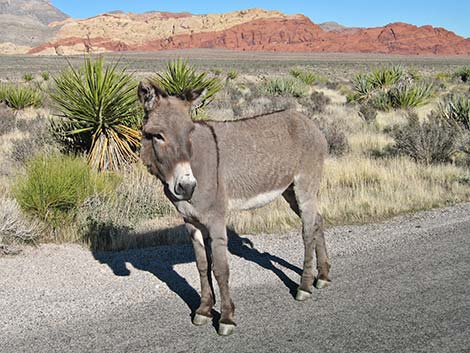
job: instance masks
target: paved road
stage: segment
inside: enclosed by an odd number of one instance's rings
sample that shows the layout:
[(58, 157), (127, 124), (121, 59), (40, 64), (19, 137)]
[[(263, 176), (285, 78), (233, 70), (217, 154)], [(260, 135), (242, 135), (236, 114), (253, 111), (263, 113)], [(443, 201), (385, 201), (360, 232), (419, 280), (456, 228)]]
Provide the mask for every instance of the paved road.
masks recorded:
[(303, 303), (294, 302), (292, 294), (298, 280), (302, 246), (297, 232), (279, 236), (232, 237), (230, 244), (233, 294), (237, 309), (237, 333), (229, 337), (218, 337), (213, 326), (195, 327), (190, 324), (190, 309), (197, 305), (198, 282), (191, 247), (183, 246), (116, 253), (92, 253), (78, 246), (43, 246), (18, 256), (0, 258), (0, 352), (291, 352), (470, 352), (470, 204), (463, 204), (455, 207), (400, 217), (384, 224), (336, 228), (328, 231), (327, 236), (331, 255), (333, 283), (329, 289), (314, 292), (313, 300)]

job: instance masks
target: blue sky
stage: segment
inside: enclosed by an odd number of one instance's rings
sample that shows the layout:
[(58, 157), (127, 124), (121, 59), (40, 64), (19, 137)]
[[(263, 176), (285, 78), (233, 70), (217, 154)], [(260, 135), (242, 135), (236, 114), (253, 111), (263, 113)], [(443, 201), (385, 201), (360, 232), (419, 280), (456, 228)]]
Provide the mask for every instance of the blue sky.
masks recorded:
[(83, 0), (79, 1), (71, 0), (52, 0), (53, 4), (61, 10), (73, 17), (82, 18), (93, 16), (107, 11), (118, 10), (137, 12), (143, 12), (153, 10), (175, 12), (189, 12), (197, 14), (217, 13), (256, 7), (281, 11), (289, 14), (298, 13), (306, 14), (315, 24), (327, 21), (334, 21), (349, 26), (357, 26), (368, 27), (381, 26), (393, 22), (405, 22), (417, 25), (429, 24), (439, 27), (443, 27), (465, 37), (470, 37), (470, 0), (395, 0), (391, 1), (371, 0), (334, 0), (330, 1), (304, 0), (281, 0), (277, 1), (255, 0), (221, 1), (168, 0), (163, 2), (149, 0), (145, 1), (125, 0)]

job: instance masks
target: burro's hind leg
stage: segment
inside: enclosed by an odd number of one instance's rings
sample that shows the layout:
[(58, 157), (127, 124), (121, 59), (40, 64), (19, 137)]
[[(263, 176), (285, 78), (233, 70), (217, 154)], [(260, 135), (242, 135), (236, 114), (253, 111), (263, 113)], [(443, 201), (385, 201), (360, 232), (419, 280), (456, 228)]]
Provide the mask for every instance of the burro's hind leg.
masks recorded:
[(296, 178), (294, 183), (285, 191), (283, 195), (293, 210), (298, 214), (302, 221), (302, 233), (304, 245), (304, 257), (303, 272), (300, 285), (297, 292), (296, 299), (300, 301), (306, 300), (311, 296), (313, 284), (315, 279), (313, 269), (313, 257), (315, 252), (317, 260), (317, 265), (318, 275), (315, 282), (316, 288), (323, 288), (327, 286), (329, 282), (329, 272), (330, 266), (325, 243), (322, 218), (318, 211), (317, 200), (318, 185), (314, 184), (311, 177), (303, 177), (301, 176)]
[(236, 325), (234, 321), (234, 315), (235, 307), (230, 295), (229, 284), (229, 269), (227, 255), (227, 239), (225, 219), (222, 217), (216, 217), (207, 227), (209, 231), (209, 235), (211, 239), (212, 258), (213, 264), (213, 272), (219, 287), (221, 299), (221, 316), (219, 324), (218, 334), (224, 336), (229, 335), (233, 333)]
[(211, 260), (206, 248), (202, 231), (198, 228), (186, 222), (186, 227), (191, 237), (195, 254), (197, 268), (200, 276), (201, 290), (201, 300), (200, 305), (194, 314), (192, 321), (194, 325), (200, 326), (209, 323), (212, 319), (211, 311), (214, 305), (214, 296), (211, 279)]

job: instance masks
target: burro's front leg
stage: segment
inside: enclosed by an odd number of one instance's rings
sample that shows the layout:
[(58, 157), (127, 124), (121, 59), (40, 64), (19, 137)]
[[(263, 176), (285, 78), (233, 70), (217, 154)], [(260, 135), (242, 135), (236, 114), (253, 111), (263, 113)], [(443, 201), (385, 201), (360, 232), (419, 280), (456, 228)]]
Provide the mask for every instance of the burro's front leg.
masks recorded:
[(227, 255), (227, 239), (225, 219), (220, 217), (207, 226), (211, 240), (211, 244), (213, 267), (213, 271), (219, 287), (221, 298), (221, 316), (219, 324), (218, 334), (224, 336), (232, 334), (235, 328), (234, 315), (235, 307), (230, 295), (229, 284), (229, 269)]
[(203, 234), (201, 230), (191, 224), (186, 223), (186, 227), (191, 237), (195, 254), (197, 268), (200, 276), (201, 290), (201, 300), (200, 305), (194, 314), (193, 320), (192, 321), (194, 325), (200, 326), (209, 323), (212, 319), (211, 311), (214, 305), (214, 296), (211, 278), (211, 261), (206, 251)]

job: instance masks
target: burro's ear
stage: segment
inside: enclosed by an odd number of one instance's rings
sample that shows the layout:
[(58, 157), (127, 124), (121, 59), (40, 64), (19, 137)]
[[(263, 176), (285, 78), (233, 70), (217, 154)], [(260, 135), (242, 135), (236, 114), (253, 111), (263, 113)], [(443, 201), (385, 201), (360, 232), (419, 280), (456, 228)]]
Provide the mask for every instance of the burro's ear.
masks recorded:
[(140, 100), (143, 105), (144, 109), (146, 112), (150, 111), (155, 108), (158, 104), (161, 98), (167, 96), (162, 90), (150, 82), (143, 82), (143, 81), (139, 83), (138, 90), (138, 95)]
[(184, 94), (183, 98), (188, 102), (192, 109), (198, 109), (202, 104), (207, 93), (207, 89), (206, 88), (202, 88), (200, 89), (192, 90), (188, 90), (184, 92)]

